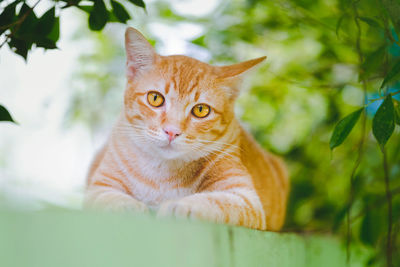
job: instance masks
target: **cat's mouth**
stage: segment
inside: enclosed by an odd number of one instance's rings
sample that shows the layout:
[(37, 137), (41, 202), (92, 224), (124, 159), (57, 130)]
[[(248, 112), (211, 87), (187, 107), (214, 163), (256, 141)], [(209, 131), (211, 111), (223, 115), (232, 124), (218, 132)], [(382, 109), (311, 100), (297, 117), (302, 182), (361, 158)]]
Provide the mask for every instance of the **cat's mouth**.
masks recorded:
[(160, 156), (166, 159), (177, 159), (182, 157), (185, 153), (181, 151), (175, 146), (172, 144), (166, 144), (168, 145), (161, 146), (159, 152), (160, 152)]
[(176, 145), (172, 142), (170, 142), (165, 145), (161, 146), (162, 149), (168, 151), (176, 151), (177, 149)]

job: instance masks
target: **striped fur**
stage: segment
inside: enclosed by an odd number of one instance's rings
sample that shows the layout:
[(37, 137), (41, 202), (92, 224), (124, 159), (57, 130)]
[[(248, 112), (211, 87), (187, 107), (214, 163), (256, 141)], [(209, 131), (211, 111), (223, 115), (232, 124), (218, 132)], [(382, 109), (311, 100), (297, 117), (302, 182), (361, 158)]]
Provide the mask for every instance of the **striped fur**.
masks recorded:
[[(278, 231), (282, 226), (284, 221), (289, 184), (285, 167), (280, 159), (264, 151), (240, 125), (234, 115), (234, 102), (238, 93), (237, 82), (242, 73), (266, 58), (260, 58), (229, 66), (215, 67), (185, 56), (159, 56), (141, 34), (133, 28), (128, 28), (126, 33), (127, 69), (128, 82), (124, 98), (124, 108), (105, 146), (96, 156), (89, 171), (87, 192), (85, 202), (86, 206), (114, 210), (124, 210), (145, 211), (150, 208), (157, 211), (158, 216), (166, 216), (173, 215), (249, 227), (257, 229)], [(203, 102), (211, 107), (211, 113), (205, 118), (197, 118), (190, 113), (193, 106)], [(148, 91), (156, 91), (164, 95), (165, 101), (161, 107), (152, 107), (147, 100)], [(164, 130), (167, 126), (180, 132), (172, 142)]]

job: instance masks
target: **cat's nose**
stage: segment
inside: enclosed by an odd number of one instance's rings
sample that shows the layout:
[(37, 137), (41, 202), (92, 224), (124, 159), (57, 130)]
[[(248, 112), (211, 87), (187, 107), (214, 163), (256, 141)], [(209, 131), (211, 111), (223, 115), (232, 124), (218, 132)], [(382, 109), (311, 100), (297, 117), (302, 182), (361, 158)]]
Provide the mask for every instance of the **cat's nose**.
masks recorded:
[(170, 143), (177, 137), (181, 134), (180, 128), (179, 130), (178, 128), (171, 126), (167, 126), (163, 128), (164, 132), (168, 135), (168, 138)]

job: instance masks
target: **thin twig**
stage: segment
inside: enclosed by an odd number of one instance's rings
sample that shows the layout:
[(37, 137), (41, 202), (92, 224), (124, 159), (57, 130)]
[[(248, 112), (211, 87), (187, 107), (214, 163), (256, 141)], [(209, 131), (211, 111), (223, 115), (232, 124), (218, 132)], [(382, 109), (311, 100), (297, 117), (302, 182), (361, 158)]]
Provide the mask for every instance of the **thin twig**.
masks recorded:
[[(14, 32), (17, 32), (19, 28), (28, 16), (39, 3), (42, 0), (38, 0), (21, 18), (11, 24), (0, 27), (0, 29), (7, 29), (15, 25), (16, 25)], [(12, 32), (7, 35), (6, 36), (5, 40), (0, 44), (0, 49), (7, 43), (13, 35), (13, 32)]]
[(41, 0), (39, 0), (31, 7), (30, 7), (28, 11), (20, 18), (14, 22), (11, 23), (7, 25), (1, 26), (0, 25), (0, 30), (5, 29), (7, 29), (15, 25), (19, 25), (22, 24), (29, 15)]
[[(381, 100), (385, 98), (386, 98), (387, 94), (386, 96), (384, 96), (374, 99), (369, 100), (369, 103), (366, 105), (364, 106), (366, 106), (376, 101)], [(387, 95), (396, 96), (394, 95), (400, 94), (400, 91), (396, 91), (398, 92), (390, 93)]]

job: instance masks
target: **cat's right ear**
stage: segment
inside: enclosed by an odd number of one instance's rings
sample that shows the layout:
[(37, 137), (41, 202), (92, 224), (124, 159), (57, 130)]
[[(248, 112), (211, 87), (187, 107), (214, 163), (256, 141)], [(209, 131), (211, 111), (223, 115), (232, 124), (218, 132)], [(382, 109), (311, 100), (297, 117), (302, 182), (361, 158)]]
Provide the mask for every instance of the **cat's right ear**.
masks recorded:
[(152, 46), (139, 31), (131, 27), (127, 27), (125, 34), (125, 46), (127, 57), (127, 75), (128, 79), (132, 79), (139, 73), (143, 71), (147, 70), (152, 67), (157, 55), (153, 47)]

